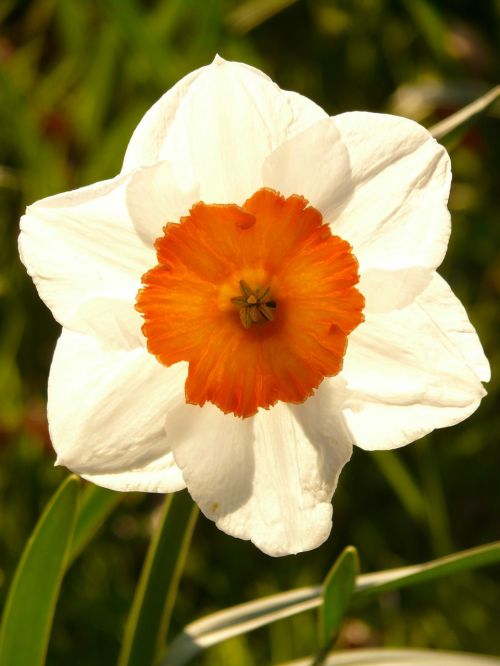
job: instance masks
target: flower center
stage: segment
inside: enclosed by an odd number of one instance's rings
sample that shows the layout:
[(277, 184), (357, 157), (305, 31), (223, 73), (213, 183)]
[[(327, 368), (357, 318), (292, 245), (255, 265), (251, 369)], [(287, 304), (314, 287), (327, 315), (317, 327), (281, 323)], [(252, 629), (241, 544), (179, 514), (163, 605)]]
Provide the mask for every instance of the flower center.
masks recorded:
[(274, 320), (274, 311), (277, 307), (276, 302), (270, 297), (270, 286), (263, 288), (257, 287), (254, 291), (244, 280), (240, 280), (239, 283), (241, 294), (240, 296), (231, 298), (231, 302), (235, 304), (239, 309), (240, 319), (244, 328), (247, 329), (253, 324), (258, 324)]
[(319, 212), (301, 196), (293, 195), (287, 198), (272, 190), (263, 187), (242, 205), (196, 203), (180, 223), (168, 223), (155, 243), (158, 264), (143, 275), (135, 306), (144, 318), (143, 330), (149, 352), (166, 366), (183, 361), (189, 363), (185, 389), (186, 402), (200, 405), (209, 400), (226, 413), (248, 418), (260, 408), (269, 408), (279, 400), (294, 403), (304, 402), (326, 377), (333, 376), (341, 370), (349, 333), (363, 321), (364, 298), (355, 287), (359, 279), (357, 262), (348, 243), (333, 234)]

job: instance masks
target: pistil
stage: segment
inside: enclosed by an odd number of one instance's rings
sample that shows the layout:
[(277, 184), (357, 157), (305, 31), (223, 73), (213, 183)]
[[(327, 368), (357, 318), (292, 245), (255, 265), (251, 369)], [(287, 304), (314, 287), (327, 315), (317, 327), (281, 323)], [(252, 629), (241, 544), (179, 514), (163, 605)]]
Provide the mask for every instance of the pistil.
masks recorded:
[(274, 319), (274, 312), (277, 305), (275, 301), (270, 298), (270, 287), (252, 289), (244, 280), (240, 280), (239, 285), (240, 286), (241, 296), (235, 297), (231, 299), (232, 303), (239, 307), (239, 312), (241, 323), (246, 330), (253, 324), (260, 324)]

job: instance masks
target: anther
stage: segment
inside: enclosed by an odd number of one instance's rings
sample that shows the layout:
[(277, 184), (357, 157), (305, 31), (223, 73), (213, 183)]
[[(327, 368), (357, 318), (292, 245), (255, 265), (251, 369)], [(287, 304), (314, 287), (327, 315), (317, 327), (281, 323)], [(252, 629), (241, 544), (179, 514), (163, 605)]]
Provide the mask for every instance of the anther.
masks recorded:
[(270, 287), (253, 289), (242, 279), (239, 283), (241, 296), (232, 298), (231, 302), (239, 307), (240, 321), (246, 330), (253, 324), (260, 324), (274, 319), (274, 311), (277, 306), (276, 301), (269, 299), (270, 291)]

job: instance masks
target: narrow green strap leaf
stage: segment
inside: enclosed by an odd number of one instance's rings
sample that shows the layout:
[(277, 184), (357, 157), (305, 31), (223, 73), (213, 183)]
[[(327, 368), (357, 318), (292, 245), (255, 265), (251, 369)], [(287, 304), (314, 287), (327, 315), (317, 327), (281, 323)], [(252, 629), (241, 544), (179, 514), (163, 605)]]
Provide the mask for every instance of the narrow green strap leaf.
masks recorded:
[[(319, 607), (322, 602), (322, 586), (311, 586), (271, 596), (227, 609), (207, 616), (188, 625), (184, 630), (171, 644), (166, 660), (162, 662), (163, 666), (182, 666), (204, 650), (220, 642), (269, 624), (278, 620)], [(364, 598), (388, 590), (398, 589), (444, 577), (448, 575), (500, 562), (500, 540), (486, 545), (457, 553), (422, 564), (358, 576), (353, 598)]]
[(495, 563), (500, 562), (500, 540), (493, 543), (463, 551), (425, 563), (396, 569), (368, 574), (359, 577), (355, 594), (356, 598), (362, 598), (390, 590), (398, 589), (441, 578), (449, 575)]
[(293, 4), (298, 0), (248, 0), (241, 4), (228, 14), (225, 21), (229, 29), (241, 35), (247, 33), (268, 20)]
[(323, 586), (323, 602), (320, 608), (319, 617), (319, 628), (321, 646), (330, 646), (335, 639), (339, 630), (348, 605), (355, 588), (356, 577), (359, 573), (359, 557), (356, 549), (352, 546), (347, 546), (339, 556), (325, 579)]
[(473, 102), (447, 118), (431, 127), (429, 130), (433, 137), (440, 140), (462, 125), (463, 125), (475, 116), (483, 112), (499, 98), (500, 94), (500, 85), (498, 85)]
[(444, 17), (429, 0), (419, 0), (417, 3), (412, 0), (403, 0), (405, 6), (408, 12), (412, 17), (416, 25), (429, 46), (438, 62), (443, 58), (445, 52), (443, 46), (447, 42), (449, 29), (446, 21)]
[[(494, 657), (465, 653), (431, 650), (387, 648), (376, 648), (372, 649), (360, 649), (337, 652), (329, 656), (325, 662), (325, 666), (388, 666), (392, 664), (396, 666), (494, 666), (500, 665), (500, 660)], [(310, 666), (312, 658), (306, 658), (284, 664), (280, 666)]]
[(76, 519), (79, 490), (79, 479), (71, 475), (60, 487), (47, 506), (28, 542), (23, 553), (10, 588), (0, 627), (0, 665), (5, 666), (17, 666), (24, 664), (31, 666), (40, 666), (44, 663), (54, 614), (59, 591), (66, 565)]
[(331, 568), (323, 584), (322, 602), (319, 614), (319, 632), (320, 648), (313, 662), (313, 666), (319, 666), (324, 663), (325, 658), (335, 642), (350, 600), (355, 589), (356, 578), (359, 573), (359, 557), (356, 549), (351, 545), (344, 549)]
[(238, 635), (244, 634), (271, 623), (317, 607), (321, 604), (321, 589), (318, 585), (313, 587), (296, 589), (235, 606), (209, 615), (188, 625), (184, 630), (170, 645), (166, 658), (162, 662), (162, 666), (181, 666), (187, 663), (205, 649)]
[(406, 510), (416, 522), (421, 522), (425, 517), (425, 501), (422, 492), (408, 469), (403, 462), (400, 456), (396, 455), (393, 450), (371, 452), (371, 457), (377, 465), (384, 476), (391, 486)]
[(77, 518), (70, 552), (68, 566), (75, 560), (91, 540), (97, 531), (117, 505), (122, 498), (123, 494), (100, 487), (93, 484), (89, 484), (83, 493)]
[(170, 495), (165, 499), (159, 524), (152, 539), (137, 588), (127, 623), (121, 653), (118, 662), (119, 666), (149, 666), (156, 663), (165, 645), (171, 613), (177, 592), (178, 585), (198, 513), (198, 510), (185, 490)]

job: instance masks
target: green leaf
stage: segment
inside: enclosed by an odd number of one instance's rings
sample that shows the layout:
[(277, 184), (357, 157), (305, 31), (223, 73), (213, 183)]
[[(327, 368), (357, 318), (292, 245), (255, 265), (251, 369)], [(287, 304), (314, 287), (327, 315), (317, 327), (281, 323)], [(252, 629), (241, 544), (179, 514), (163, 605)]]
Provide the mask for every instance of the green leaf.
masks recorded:
[[(359, 649), (340, 652), (330, 655), (324, 663), (325, 666), (388, 666), (392, 664), (396, 666), (496, 666), (500, 665), (500, 660), (493, 657), (465, 653), (429, 650), (386, 648), (377, 648), (373, 649)], [(280, 665), (282, 666), (310, 666), (312, 658), (306, 658)]]
[(244, 634), (271, 623), (317, 607), (321, 604), (321, 586), (293, 590), (235, 606), (212, 614), (194, 622), (185, 627), (184, 631), (170, 644), (166, 659), (162, 662), (162, 666), (181, 666), (187, 663), (205, 649), (238, 635)]
[(61, 583), (65, 569), (76, 518), (79, 490), (79, 480), (71, 475), (61, 486), (50, 501), (29, 540), (23, 553), (10, 588), (2, 619), (0, 630), (0, 665), (5, 666), (16, 666), (22, 665), (36, 666), (44, 664), (52, 622)]
[(445, 19), (431, 2), (427, 0), (419, 0), (417, 3), (412, 0), (403, 0), (408, 12), (412, 17), (419, 30), (437, 59), (442, 59), (446, 52), (446, 45), (449, 40), (449, 28)]
[(226, 23), (230, 30), (239, 34), (245, 34), (257, 27), (296, 2), (298, 0), (247, 0), (247, 2), (242, 3), (229, 13), (226, 18)]
[(338, 633), (349, 602), (354, 591), (356, 578), (359, 573), (359, 557), (356, 549), (352, 546), (347, 546), (337, 559), (324, 581), (323, 588), (323, 602), (320, 608), (319, 618), (320, 640), (323, 646), (332, 644)]
[(198, 511), (186, 491), (171, 494), (165, 499), (159, 524), (152, 539), (130, 611), (119, 661), (119, 666), (149, 666), (155, 663), (165, 646), (169, 622), (181, 574), (198, 513)]
[(500, 97), (500, 85), (497, 85), (485, 94), (470, 104), (466, 106), (442, 121), (436, 124), (429, 129), (434, 138), (441, 140), (455, 130), (461, 127), (477, 115), (488, 109)]
[(329, 651), (335, 642), (349, 603), (355, 588), (356, 578), (359, 573), (359, 557), (356, 549), (352, 546), (348, 546), (341, 553), (330, 570), (323, 584), (323, 602), (320, 607), (319, 618), (320, 649), (313, 662), (313, 666), (318, 666), (323, 663)]
[(356, 598), (362, 598), (390, 590), (398, 589), (433, 580), (464, 571), (495, 563), (500, 561), (500, 541), (456, 553), (421, 564), (385, 571), (368, 574), (359, 577), (355, 594)]
[[(162, 666), (183, 666), (205, 649), (222, 641), (258, 628), (287, 617), (319, 607), (323, 599), (323, 586), (312, 586), (275, 595), (233, 607), (213, 614), (189, 624), (179, 636), (171, 643), (169, 652)], [(500, 562), (500, 541), (492, 543), (434, 560), (426, 563), (358, 576), (353, 599), (364, 598), (389, 590), (397, 589), (441, 578), (453, 574)]]
[(372, 452), (371, 457), (375, 462), (384, 476), (391, 486), (406, 510), (416, 522), (421, 522), (425, 516), (425, 503), (423, 495), (419, 487), (408, 469), (403, 462), (400, 456), (396, 455), (394, 451), (388, 450)]
[(89, 484), (83, 493), (75, 526), (69, 559), (68, 566), (73, 562), (87, 545), (100, 527), (122, 498), (123, 494), (103, 488), (93, 484)]

